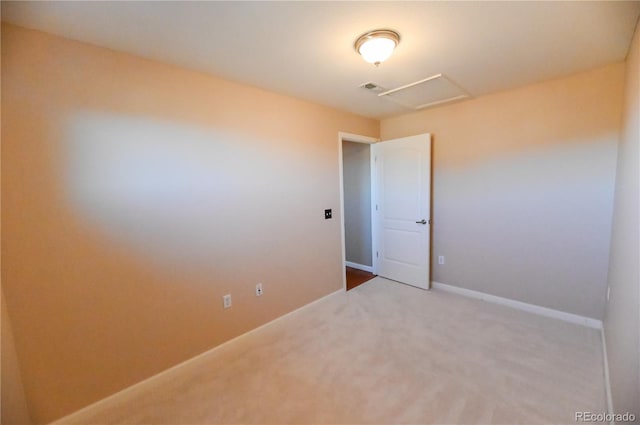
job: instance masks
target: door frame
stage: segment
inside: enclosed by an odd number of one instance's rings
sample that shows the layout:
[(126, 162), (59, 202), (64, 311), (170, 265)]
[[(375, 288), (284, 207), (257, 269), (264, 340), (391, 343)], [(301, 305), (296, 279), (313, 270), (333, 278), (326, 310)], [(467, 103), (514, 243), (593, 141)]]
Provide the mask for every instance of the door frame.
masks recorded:
[[(342, 268), (341, 272), (342, 276), (343, 290), (346, 291), (346, 255), (345, 232), (344, 207), (344, 198), (343, 153), (342, 145), (343, 141), (368, 144), (370, 145), (379, 142), (381, 139), (345, 132), (338, 132), (338, 155), (339, 177), (340, 209), (341, 250)], [(373, 274), (376, 274), (376, 262), (372, 255)], [(371, 186), (370, 190), (373, 195), (375, 181), (371, 177)], [(373, 197), (372, 195), (370, 209), (372, 215), (373, 208)], [(373, 231), (373, 214), (372, 216), (372, 233)], [(372, 238), (372, 253), (374, 242)], [(370, 175), (373, 177), (373, 168)]]

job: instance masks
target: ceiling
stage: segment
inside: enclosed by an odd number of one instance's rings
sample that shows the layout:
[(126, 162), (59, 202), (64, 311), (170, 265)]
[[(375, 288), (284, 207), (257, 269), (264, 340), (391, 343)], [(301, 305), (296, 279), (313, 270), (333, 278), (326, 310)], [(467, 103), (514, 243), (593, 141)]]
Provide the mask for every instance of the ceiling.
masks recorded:
[[(371, 81), (390, 89), (441, 73), (475, 96), (563, 76), (625, 59), (640, 11), (640, 1), (613, 2), (304, 2), (2, 2), (2, 19), (15, 24), (177, 65), (367, 116), (378, 118), (410, 112), (407, 108), (359, 87), (363, 83)], [(363, 61), (354, 50), (353, 43), (360, 34), (376, 28), (391, 28), (401, 33), (401, 41), (393, 56), (377, 68)]]

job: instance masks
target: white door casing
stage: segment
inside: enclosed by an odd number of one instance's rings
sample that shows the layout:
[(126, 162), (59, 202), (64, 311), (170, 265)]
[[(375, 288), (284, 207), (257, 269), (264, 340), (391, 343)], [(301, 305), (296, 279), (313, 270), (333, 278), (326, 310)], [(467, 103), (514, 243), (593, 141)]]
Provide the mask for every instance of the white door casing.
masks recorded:
[(430, 277), (430, 238), (431, 139), (429, 133), (376, 143), (372, 145), (372, 164), (374, 188), (372, 192), (373, 232), (374, 248), (373, 252), (374, 268), (380, 276), (424, 289), (429, 289)]

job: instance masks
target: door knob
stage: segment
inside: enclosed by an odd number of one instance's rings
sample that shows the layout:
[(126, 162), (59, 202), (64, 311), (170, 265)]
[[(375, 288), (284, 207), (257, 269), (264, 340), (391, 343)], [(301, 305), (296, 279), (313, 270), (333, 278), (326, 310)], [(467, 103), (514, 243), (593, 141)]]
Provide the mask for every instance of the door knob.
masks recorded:
[(427, 221), (424, 219), (420, 220), (422, 221), (416, 221), (417, 224), (427, 224)]

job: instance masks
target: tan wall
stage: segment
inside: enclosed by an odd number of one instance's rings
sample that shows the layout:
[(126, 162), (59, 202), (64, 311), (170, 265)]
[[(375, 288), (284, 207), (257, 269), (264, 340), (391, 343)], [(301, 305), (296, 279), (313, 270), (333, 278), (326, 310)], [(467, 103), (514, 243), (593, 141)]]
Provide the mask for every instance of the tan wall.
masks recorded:
[(624, 64), (614, 65), (562, 79), (528, 86), (447, 106), (382, 120), (380, 137), (387, 139), (428, 132), (433, 134), (433, 257), (446, 256), (444, 266), (433, 261), (432, 278), (436, 281), (594, 318), (602, 318), (605, 295), (617, 143), (621, 116)]
[(639, 168), (640, 150), (640, 23), (636, 30), (627, 60), (623, 124), (619, 147), (609, 273), (610, 299), (606, 309), (605, 328), (614, 411), (618, 413), (631, 412), (635, 414), (638, 423), (640, 423), (640, 269), (639, 261), (640, 237), (639, 217), (640, 175)]
[(369, 144), (344, 141), (342, 145), (343, 149), (344, 214), (345, 228), (345, 255), (346, 261), (368, 266), (372, 266), (371, 216), (371, 185), (370, 152), (371, 148)]
[[(2, 26), (2, 103), (3, 115), (2, 196), (2, 279), (32, 418), (38, 423), (51, 421), (191, 357), (274, 318), (341, 288), (339, 189), (337, 136), (339, 131), (378, 137), (379, 122), (198, 73), (12, 26)], [(221, 296), (231, 292), (234, 307), (223, 311)], [(256, 282), (264, 283), (264, 296), (255, 298), (254, 289)], [(333, 220), (323, 220), (325, 207), (336, 211)]]
[(31, 423), (29, 412), (26, 402), (18, 359), (16, 354), (13, 335), (4, 297), (2, 295), (1, 308), (1, 338), (2, 342), (1, 359), (1, 403), (0, 408), (1, 412), (0, 419), (0, 423), (7, 425), (27, 425)]

